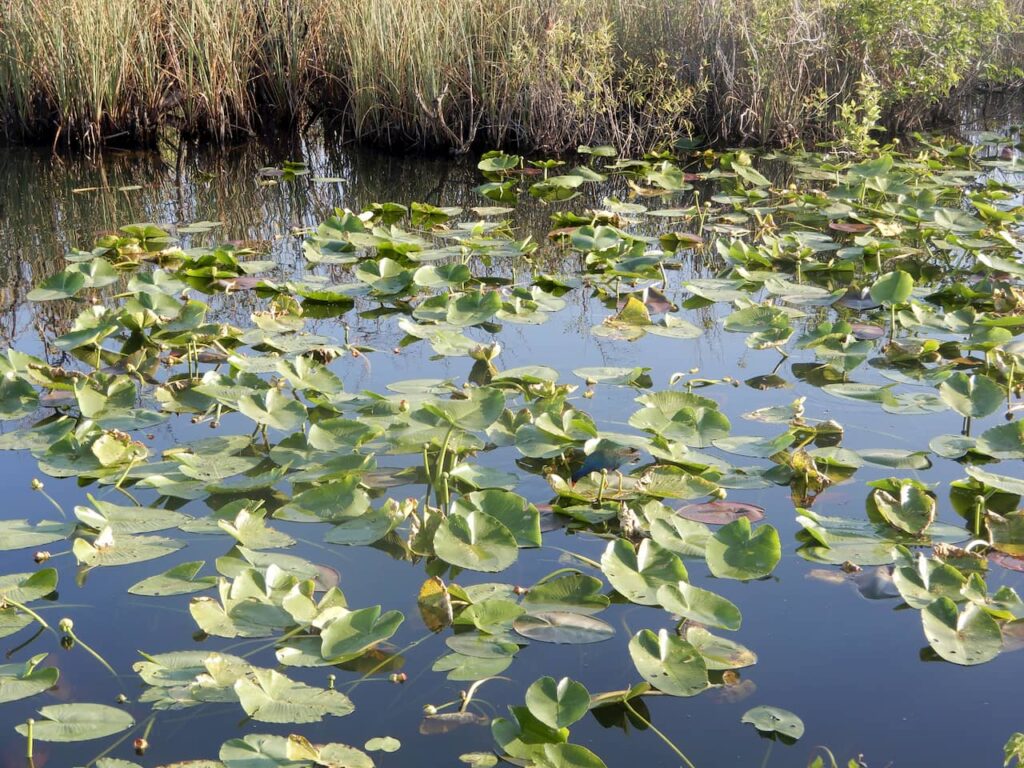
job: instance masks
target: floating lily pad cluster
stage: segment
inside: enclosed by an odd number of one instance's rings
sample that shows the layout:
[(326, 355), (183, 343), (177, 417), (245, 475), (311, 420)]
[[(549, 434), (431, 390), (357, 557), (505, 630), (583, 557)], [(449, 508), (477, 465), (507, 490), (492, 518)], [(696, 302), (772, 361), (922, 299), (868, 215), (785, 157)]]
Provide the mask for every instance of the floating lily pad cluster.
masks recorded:
[[(284, 277), (267, 255), (247, 247), (183, 245), (171, 228), (135, 223), (67, 255), (67, 267), (41, 282), (29, 299), (70, 302), (76, 319), (47, 342), (63, 362), (10, 349), (0, 360), (0, 417), (21, 423), (0, 437), (0, 449), (28, 451), (49, 478), (73, 478), (91, 489), (67, 517), (0, 520), (0, 550), (39, 549), (69, 542), (81, 572), (158, 560), (199, 536), (218, 537), (226, 552), (212, 563), (190, 559), (125, 586), (132, 594), (185, 605), (197, 631), (210, 638), (268, 638), (276, 669), (220, 650), (146, 653), (131, 667), (146, 686), (138, 700), (155, 712), (223, 704), (258, 723), (295, 724), (345, 716), (358, 704), (331, 683), (316, 687), (296, 678), (302, 669), (387, 670), (387, 646), (410, 618), (384, 605), (350, 605), (337, 573), (286, 551), (300, 534), (328, 548), (373, 546), (424, 570), (417, 619), (444, 639), (432, 672), (472, 685), (458, 714), (469, 718), (475, 688), (506, 671), (530, 643), (597, 644), (618, 632), (602, 615), (614, 601), (646, 606), (648, 623), (627, 641), (638, 684), (627, 691), (591, 694), (582, 682), (542, 677), (492, 728), (499, 754), (540, 768), (604, 765), (587, 747), (569, 742), (569, 728), (592, 710), (618, 705), (641, 719), (644, 695), (692, 696), (736, 684), (757, 653), (727, 635), (744, 628), (740, 606), (691, 579), (691, 573), (744, 581), (769, 578), (786, 550), (846, 573), (881, 567), (907, 606), (920, 611), (923, 634), (938, 657), (963, 666), (989, 661), (1024, 617), (1024, 601), (1008, 586), (990, 586), (989, 562), (1024, 570), (1024, 481), (1011, 473), (1024, 451), (1019, 411), (1024, 327), (1024, 164), (990, 147), (922, 142), (910, 154), (774, 156), (788, 178), (772, 182), (744, 152), (621, 159), (607, 149), (582, 153), (585, 163), (570, 169), (496, 152), (481, 158), (483, 206), (469, 211), (418, 203), (341, 210), (301, 236), (308, 272)], [(805, 397), (742, 414), (772, 435), (747, 434), (726, 416), (716, 395), (742, 383), (681, 372), (659, 389), (644, 365), (557, 370), (539, 365), (501, 368), (503, 326), (545, 323), (575, 295), (593, 298), (606, 314), (591, 333), (623, 348), (648, 334), (684, 346), (717, 325), (763, 355), (798, 356), (793, 373), (828, 394), (894, 415), (949, 413), (962, 427), (915, 450), (847, 448), (842, 424), (807, 413)], [(433, 378), (391, 382), (381, 391), (346, 389), (350, 373), (387, 353), (350, 338), (343, 318), (358, 306), (402, 334), (399, 348), (426, 344), (437, 358), (469, 358), (467, 382)], [(373, 766), (367, 751), (393, 751), (398, 742), (314, 745), (297, 734), (251, 735), (225, 742), (212, 766)], [(582, 556), (527, 587), (475, 578), (505, 571), (561, 528), (606, 540), (600, 562)], [(41, 708), (32, 739), (68, 741), (106, 736), (135, 726), (126, 710), (76, 701)], [(0, 575), (0, 637), (46, 621), (32, 606), (57, 587), (57, 571), (44, 565), (35, 572)], [(867, 464), (892, 470), (893, 476), (865, 484), (865, 516), (846, 519), (812, 509), (819, 493), (852, 479)], [(0, 667), (0, 704), (43, 693), (59, 679), (44, 653)], [(786, 542), (743, 493), (773, 486), (789, 487), (794, 510), (769, 509), (768, 517), (797, 516), (797, 542)], [(632, 390), (636, 403), (614, 430), (587, 412), (587, 400), (603, 386)], [(171, 418), (220, 428), (216, 435), (157, 450), (146, 433)], [(516, 232), (513, 215), (521, 194), (554, 206), (547, 238)], [(761, 731), (796, 740), (805, 726), (792, 712), (760, 705), (743, 718)], [(566, 202), (609, 182), (629, 196), (575, 212)], [(926, 479), (934, 457), (961, 462), (964, 476), (943, 489)], [(248, 324), (229, 324), (216, 309), (242, 293), (255, 304)], [(525, 475), (542, 477), (551, 491), (544, 498), (521, 496)], [(337, 335), (309, 331), (313, 318), (341, 317)], [(780, 385), (775, 373), (745, 382), (754, 392)], [(973, 422), (1000, 414), (1010, 420), (976, 429)], [(947, 506), (963, 517), (954, 524), (938, 519)]]

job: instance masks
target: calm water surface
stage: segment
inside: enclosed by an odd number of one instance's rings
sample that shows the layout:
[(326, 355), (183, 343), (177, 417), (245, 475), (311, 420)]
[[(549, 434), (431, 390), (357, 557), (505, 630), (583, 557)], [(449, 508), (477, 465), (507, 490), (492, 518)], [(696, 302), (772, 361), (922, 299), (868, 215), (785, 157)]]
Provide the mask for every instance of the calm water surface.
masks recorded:
[[(1006, 737), (1024, 726), (1019, 700), (1024, 654), (1008, 652), (980, 667), (962, 668), (936, 660), (926, 645), (917, 611), (902, 609), (900, 599), (867, 600), (853, 586), (814, 579), (815, 566), (796, 555), (794, 505), (785, 486), (755, 491), (730, 491), (730, 498), (762, 505), (783, 538), (783, 560), (770, 579), (754, 582), (712, 581), (703, 568), (691, 567), (691, 579), (730, 598), (743, 612), (743, 628), (734, 637), (758, 653), (759, 664), (742, 671), (743, 686), (686, 699), (647, 698), (653, 721), (701, 768), (717, 766), (805, 766), (819, 743), (843, 759), (862, 753), (869, 766), (997, 766)], [(23, 297), (39, 280), (63, 268), (62, 253), (124, 223), (145, 221), (171, 225), (203, 220), (223, 221), (223, 239), (268, 241), (282, 277), (305, 269), (298, 229), (317, 225), (338, 206), (357, 210), (379, 200), (466, 206), (489, 204), (471, 190), (481, 181), (472, 162), (391, 157), (304, 145), (280, 149), (254, 144), (221, 155), (187, 152), (178, 168), (174, 155), (110, 153), (100, 161), (63, 159), (28, 149), (0, 150), (0, 343), (58, 360), (42, 339), (66, 330), (75, 312), (62, 302), (28, 305)], [(407, 684), (368, 681), (349, 691), (356, 713), (309, 726), (278, 727), (244, 721), (238, 705), (211, 705), (158, 715), (144, 765), (215, 756), (222, 741), (246, 733), (299, 731), (311, 739), (361, 744), (371, 736), (395, 735), (404, 746), (394, 754), (374, 753), (379, 767), (458, 765), (457, 755), (494, 746), (488, 727), (469, 725), (445, 734), (421, 734), (422, 707), (454, 700), (463, 685), (429, 669), (446, 648), (422, 626), (415, 603), (425, 571), (376, 549), (336, 547), (309, 540), (312, 527), (276, 522), (300, 542), (291, 552), (336, 569), (350, 604), (401, 610), (407, 619), (392, 642), (403, 653)], [(542, 326), (504, 325), (500, 366), (549, 365), (571, 382), (574, 367), (648, 365), (656, 389), (664, 389), (672, 373), (699, 367), (703, 376), (745, 379), (773, 372), (787, 381), (781, 389), (717, 386), (710, 390), (739, 434), (772, 434), (776, 427), (743, 420), (740, 413), (806, 396), (806, 415), (844, 424), (844, 447), (922, 449), (930, 436), (960, 431), (958, 415), (899, 416), (833, 398), (797, 377), (793, 369), (813, 356), (748, 350), (743, 335), (721, 332), (720, 305), (686, 317), (709, 330), (693, 342), (647, 336), (634, 343), (597, 339), (589, 331), (609, 310), (573, 290), (568, 307)], [(12, 729), (44, 704), (66, 701), (113, 702), (122, 691), (135, 700), (143, 685), (130, 669), (140, 650), (155, 653), (193, 648), (230, 649), (263, 666), (276, 666), (268, 641), (196, 640), (186, 597), (158, 599), (130, 596), (125, 587), (178, 562), (216, 559), (229, 549), (226, 537), (178, 534), (189, 546), (155, 563), (94, 570), (79, 584), (71, 554), (50, 561), (60, 572), (59, 598), (42, 609), (50, 621), (71, 616), (79, 633), (123, 673), (116, 681), (80, 649), (64, 652), (47, 634), (18, 650), (31, 628), (1, 642), (9, 662), (48, 650), (62, 673), (58, 689), (0, 708), (0, 765), (21, 767), (24, 742)], [(572, 676), (594, 692), (625, 688), (638, 680), (625, 646), (639, 628), (669, 626), (668, 614), (628, 604), (614, 605), (602, 616), (618, 629), (612, 641), (586, 646), (530, 645), (519, 652), (505, 680), (491, 681), (480, 691), (481, 713), (492, 716), (521, 701), (526, 686), (540, 675)], [(365, 362), (346, 357), (331, 365), (350, 391), (382, 389), (396, 380), (429, 377), (465, 380), (472, 362), (466, 358), (434, 359), (424, 342), (393, 352), (403, 335), (393, 318), (347, 314), (350, 339), (380, 349)], [(655, 735), (625, 723), (605, 723), (589, 716), (573, 728), (573, 739), (601, 755), (609, 766), (674, 766), (679, 761)], [(827, 489), (813, 505), (820, 513), (863, 518), (867, 480), (896, 475), (945, 484), (964, 475), (958, 464), (936, 458), (932, 469), (919, 473), (865, 465), (850, 482)], [(607, 542), (593, 535), (552, 533), (540, 550), (523, 550), (516, 564), (495, 579), (526, 585), (567, 563), (560, 547), (598, 559)], [(52, 518), (54, 511), (28, 484), (38, 470), (28, 453), (0, 453), (2, 517)], [(745, 710), (760, 703), (785, 707), (804, 718), (807, 735), (793, 747), (767, 741), (739, 719)], [(635, 391), (599, 385), (593, 400), (578, 402), (605, 430), (626, 431)], [(70, 745), (37, 745), (37, 766), (83, 766), (117, 740), (111, 739)], [(176, 416), (153, 431), (158, 448), (211, 435), (210, 430)], [(520, 237), (532, 233), (544, 242), (552, 207), (522, 203), (513, 220)], [(111, 491), (48, 478), (46, 487), (66, 509), (85, 502), (88, 490), (117, 502)], [(212, 301), (221, 317), (244, 324), (259, 300), (242, 295)], [(297, 159), (307, 160), (312, 172), (291, 182), (272, 183), (258, 169)], [(524, 475), (517, 492), (537, 503), (550, 501), (550, 491), (540, 476)], [(31, 550), (0, 553), (0, 573), (32, 571)], [(483, 453), (480, 463), (506, 468), (517, 456), (512, 450)], [(336, 320), (316, 320), (307, 329), (339, 338), (343, 331)], [(288, 674), (323, 686), (326, 671), (291, 669)], [(885, 381), (867, 364), (856, 371), (855, 381)], [(940, 492), (940, 520), (960, 522)], [(130, 740), (113, 748), (111, 757), (133, 758)], [(1019, 575), (1002, 572), (1001, 582), (1023, 589)], [(183, 511), (202, 516), (204, 502), (191, 502)], [(691, 274), (709, 276), (714, 271), (694, 261)], [(976, 432), (1000, 422), (998, 414), (976, 425)], [(467, 574), (462, 583), (487, 582), (484, 574)], [(149, 711), (138, 703), (129, 707), (140, 721)], [(339, 671), (341, 689), (358, 674)], [(221, 431), (241, 427), (227, 418)], [(592, 201), (570, 202), (579, 211)]]

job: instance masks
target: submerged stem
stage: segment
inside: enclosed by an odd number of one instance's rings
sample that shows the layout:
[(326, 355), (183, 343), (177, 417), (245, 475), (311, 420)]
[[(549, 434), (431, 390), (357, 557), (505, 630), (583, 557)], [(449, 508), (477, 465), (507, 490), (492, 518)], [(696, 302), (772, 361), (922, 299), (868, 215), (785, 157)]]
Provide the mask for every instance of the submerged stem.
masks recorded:
[(670, 747), (685, 764), (690, 768), (695, 768), (694, 764), (688, 758), (670, 739), (648, 720), (641, 715), (638, 711), (631, 706), (627, 700), (623, 700), (624, 707), (639, 720), (644, 724)]

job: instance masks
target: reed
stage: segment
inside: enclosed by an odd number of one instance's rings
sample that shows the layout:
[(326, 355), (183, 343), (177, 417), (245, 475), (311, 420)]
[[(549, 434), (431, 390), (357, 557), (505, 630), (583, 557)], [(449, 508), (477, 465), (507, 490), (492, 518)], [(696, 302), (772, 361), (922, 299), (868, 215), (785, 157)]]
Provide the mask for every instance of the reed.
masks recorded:
[(440, 146), (463, 150), (476, 143), (561, 150), (585, 143), (644, 149), (696, 131), (715, 139), (774, 143), (830, 137), (842, 106), (858, 98), (868, 82), (877, 87), (884, 117), (893, 128), (914, 127), (958, 92), (982, 82), (1020, 81), (1022, 0), (463, 0), (61, 0), (0, 0), (0, 128), (8, 139), (63, 141), (94, 145), (114, 139), (128, 143), (152, 143), (165, 127), (224, 143), (274, 124), (302, 125), (319, 116), (333, 117), (351, 137), (395, 146)]

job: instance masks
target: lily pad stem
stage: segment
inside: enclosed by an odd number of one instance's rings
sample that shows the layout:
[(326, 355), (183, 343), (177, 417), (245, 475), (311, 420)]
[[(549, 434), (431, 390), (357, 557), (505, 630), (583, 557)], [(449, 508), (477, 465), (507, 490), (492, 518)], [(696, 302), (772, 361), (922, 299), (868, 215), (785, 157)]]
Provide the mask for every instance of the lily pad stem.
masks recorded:
[(37, 491), (43, 495), (56, 509), (64, 520), (68, 518), (62, 506), (46, 491), (42, 482), (34, 478), (31, 484), (32, 489)]
[(45, 629), (53, 631), (52, 629), (44, 619), (37, 613), (23, 604), (16, 601), (8, 597), (0, 598), (0, 608), (7, 606), (13, 607), (28, 615), (38, 623)]
[(624, 700), (623, 705), (631, 714), (643, 723), (669, 746), (685, 764), (689, 768), (695, 768), (694, 764), (687, 757), (671, 740), (648, 720), (642, 716), (639, 712), (630, 705), (628, 701)]
[(76, 635), (73, 629), (73, 625), (69, 619), (62, 619), (59, 625), (60, 629), (69, 637), (102, 664), (115, 678), (119, 680), (118, 674), (110, 664), (95, 650)]

